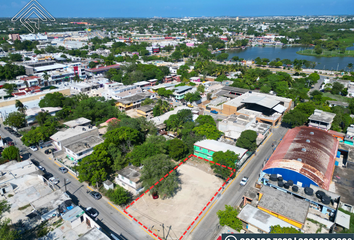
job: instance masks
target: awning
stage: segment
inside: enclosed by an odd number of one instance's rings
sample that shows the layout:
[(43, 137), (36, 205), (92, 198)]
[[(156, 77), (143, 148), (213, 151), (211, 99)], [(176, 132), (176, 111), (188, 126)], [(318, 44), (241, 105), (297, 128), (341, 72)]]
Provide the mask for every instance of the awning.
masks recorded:
[(277, 105), (272, 109), (280, 113), (282, 113), (287, 109), (285, 107), (279, 104)]
[(338, 209), (336, 216), (335, 223), (347, 229), (349, 229), (350, 225), (350, 215), (347, 214), (339, 210)]

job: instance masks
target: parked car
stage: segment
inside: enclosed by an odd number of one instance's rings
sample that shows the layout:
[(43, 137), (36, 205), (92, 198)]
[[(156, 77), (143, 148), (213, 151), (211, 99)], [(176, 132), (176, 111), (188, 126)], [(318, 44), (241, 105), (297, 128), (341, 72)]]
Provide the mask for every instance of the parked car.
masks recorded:
[(241, 181), (240, 180), (240, 185), (243, 186), (245, 186), (246, 185), (248, 181), (248, 177), (243, 177)]
[(93, 191), (91, 191), (90, 194), (94, 199), (98, 200), (102, 198), (102, 196), (99, 192)]
[(45, 152), (45, 154), (49, 154), (55, 152), (55, 149), (46, 149)]
[(40, 165), (38, 165), (38, 168), (43, 171), (45, 171), (45, 168)]
[(29, 148), (33, 151), (38, 151), (38, 148), (37, 147), (32, 145), (33, 146), (29, 146)]
[(48, 172), (46, 172), (43, 176), (44, 178), (48, 180), (53, 177), (53, 174), (52, 174)]
[(219, 113), (215, 110), (211, 110), (210, 112), (214, 114), (218, 114)]
[(87, 207), (89, 208), (86, 208), (86, 213), (92, 218), (96, 218), (98, 215), (99, 214), (97, 210), (91, 207)]
[(59, 180), (57, 178), (53, 177), (52, 177), (48, 179), (50, 180), (49, 181), (54, 184), (58, 184), (59, 182)]
[(60, 171), (63, 173), (67, 173), (68, 171), (68, 169), (64, 167), (60, 167), (59, 170)]

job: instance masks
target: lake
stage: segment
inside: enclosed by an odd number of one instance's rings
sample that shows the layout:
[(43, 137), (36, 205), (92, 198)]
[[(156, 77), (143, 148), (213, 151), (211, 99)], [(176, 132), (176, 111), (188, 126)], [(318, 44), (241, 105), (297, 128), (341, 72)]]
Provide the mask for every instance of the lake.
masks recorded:
[[(289, 59), (293, 61), (295, 59), (304, 59), (309, 61), (313, 61), (318, 63), (315, 69), (337, 70), (345, 69), (349, 63), (354, 63), (354, 57), (333, 57), (329, 58), (325, 57), (319, 57), (300, 55), (295, 52), (299, 51), (306, 48), (302, 47), (282, 47), (284, 48), (278, 47), (249, 47), (244, 50), (239, 49), (235, 50), (229, 50), (225, 51), (229, 54), (229, 60), (234, 56), (238, 56), (239, 58), (243, 58), (246, 60), (253, 60), (258, 57), (263, 58), (267, 58), (271, 61), (277, 58), (284, 59)], [(347, 50), (354, 50), (354, 46), (347, 48)]]

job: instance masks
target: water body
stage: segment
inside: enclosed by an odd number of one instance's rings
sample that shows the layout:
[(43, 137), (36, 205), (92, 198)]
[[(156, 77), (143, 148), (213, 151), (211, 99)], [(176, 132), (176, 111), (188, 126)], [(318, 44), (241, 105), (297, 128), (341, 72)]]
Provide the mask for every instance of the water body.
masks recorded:
[[(285, 48), (277, 47), (250, 47), (243, 50), (239, 49), (235, 50), (230, 50), (226, 51), (229, 55), (230, 60), (233, 56), (237, 56), (246, 60), (253, 60), (258, 57), (263, 58), (267, 58), (271, 61), (277, 58), (284, 59), (289, 59), (293, 61), (295, 59), (305, 59), (305, 60), (317, 62), (316, 70), (317, 69), (338, 70), (345, 69), (349, 63), (354, 63), (354, 57), (320, 57), (300, 55), (295, 52), (305, 49), (304, 47), (283, 47)], [(354, 46), (346, 49), (348, 50), (354, 50)]]

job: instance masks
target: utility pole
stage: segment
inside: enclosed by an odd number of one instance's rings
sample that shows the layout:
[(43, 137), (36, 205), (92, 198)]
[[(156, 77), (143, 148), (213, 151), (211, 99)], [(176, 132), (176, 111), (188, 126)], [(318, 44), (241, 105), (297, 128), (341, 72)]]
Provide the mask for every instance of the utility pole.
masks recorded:
[(162, 223), (163, 233), (163, 239), (165, 239), (164, 227), (164, 223)]
[(67, 191), (66, 184), (66, 179), (64, 177), (64, 183), (65, 193)]

